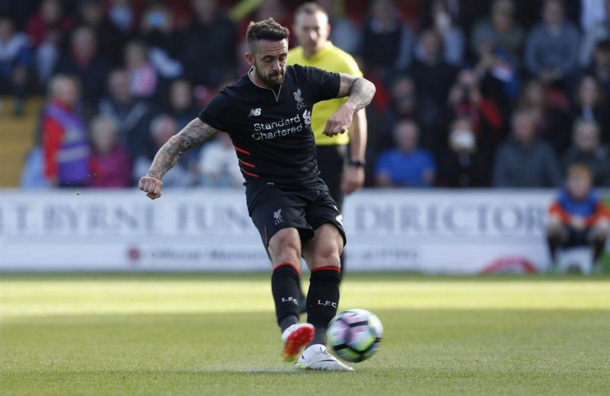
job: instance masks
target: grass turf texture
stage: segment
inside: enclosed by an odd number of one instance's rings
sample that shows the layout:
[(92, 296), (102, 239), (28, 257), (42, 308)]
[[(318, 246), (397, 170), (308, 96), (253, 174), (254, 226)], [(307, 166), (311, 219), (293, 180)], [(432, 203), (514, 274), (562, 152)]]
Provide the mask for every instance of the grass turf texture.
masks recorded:
[(443, 278), (396, 274), (376, 275), (350, 274), (343, 287), (341, 309), (364, 308), (377, 313), (387, 330), (379, 353), (369, 361), (355, 365), (356, 373), (300, 372), (281, 360), (280, 334), (274, 322), (268, 275), (189, 275), (3, 275), (0, 281), (0, 394), (9, 395), (278, 395), (472, 395), (607, 395), (610, 388), (610, 278), (514, 277)]

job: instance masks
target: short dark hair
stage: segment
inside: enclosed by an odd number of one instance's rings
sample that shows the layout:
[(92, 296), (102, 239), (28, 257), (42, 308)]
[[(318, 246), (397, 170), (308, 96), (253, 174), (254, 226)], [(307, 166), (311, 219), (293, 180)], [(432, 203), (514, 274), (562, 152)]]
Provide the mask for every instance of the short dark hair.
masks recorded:
[(273, 18), (269, 18), (258, 22), (251, 22), (248, 26), (246, 38), (250, 52), (254, 55), (256, 48), (256, 43), (261, 40), (276, 41), (280, 41), (288, 38), (290, 34), (288, 29), (273, 20)]
[(327, 16), (328, 18), (328, 13), (323, 7), (318, 4), (314, 2), (307, 2), (301, 5), (296, 9), (294, 14), (295, 18), (302, 13), (304, 13), (310, 15), (314, 15), (317, 13), (321, 13)]

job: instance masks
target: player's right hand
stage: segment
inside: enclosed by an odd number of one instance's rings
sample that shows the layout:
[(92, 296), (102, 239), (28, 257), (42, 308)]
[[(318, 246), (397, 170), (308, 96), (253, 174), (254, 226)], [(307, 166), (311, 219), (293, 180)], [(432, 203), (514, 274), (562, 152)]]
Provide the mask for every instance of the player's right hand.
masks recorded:
[(163, 185), (162, 181), (154, 177), (150, 176), (145, 176), (140, 179), (139, 184), (139, 189), (145, 192), (148, 197), (153, 200), (159, 198), (162, 194), (161, 195)]

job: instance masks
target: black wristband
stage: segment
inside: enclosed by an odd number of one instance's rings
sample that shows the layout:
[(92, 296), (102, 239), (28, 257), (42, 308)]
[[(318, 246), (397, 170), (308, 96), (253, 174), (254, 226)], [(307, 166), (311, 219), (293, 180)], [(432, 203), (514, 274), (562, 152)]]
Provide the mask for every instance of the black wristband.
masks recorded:
[(350, 160), (349, 164), (351, 165), (349, 166), (354, 166), (360, 168), (360, 167), (364, 167), (366, 165), (366, 161), (362, 160)]

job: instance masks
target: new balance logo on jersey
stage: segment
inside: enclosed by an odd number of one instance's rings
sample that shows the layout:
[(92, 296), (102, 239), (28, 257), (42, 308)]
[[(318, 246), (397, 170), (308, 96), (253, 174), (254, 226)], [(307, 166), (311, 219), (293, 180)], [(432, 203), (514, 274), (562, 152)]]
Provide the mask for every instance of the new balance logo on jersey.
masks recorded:
[(281, 212), (282, 211), (280, 208), (279, 210), (273, 213), (273, 214), (275, 221), (275, 225), (279, 225), (279, 224), (284, 222)]
[(317, 304), (318, 306), (329, 307), (337, 308), (337, 303), (335, 302), (328, 301), (324, 301), (318, 300)]
[(292, 303), (298, 306), (299, 304), (298, 300), (296, 298), (292, 297), (282, 297), (281, 300), (282, 303), (287, 302)]
[(292, 94), (297, 102), (297, 110), (300, 110), (306, 107), (306, 106), (302, 98), (302, 94), (300, 89), (296, 89), (298, 90)]
[(249, 116), (249, 117), (256, 116), (260, 116), (262, 111), (261, 108), (254, 108), (256, 109), (251, 109)]

